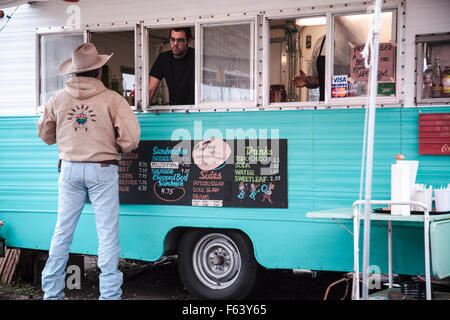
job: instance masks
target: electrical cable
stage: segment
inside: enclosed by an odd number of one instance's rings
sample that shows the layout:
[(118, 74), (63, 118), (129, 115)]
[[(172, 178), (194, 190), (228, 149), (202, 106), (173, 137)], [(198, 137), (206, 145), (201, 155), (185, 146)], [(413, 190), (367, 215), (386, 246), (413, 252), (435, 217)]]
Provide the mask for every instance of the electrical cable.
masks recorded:
[(19, 4), (14, 10), (11, 15), (6, 15), (7, 20), (5, 24), (0, 28), (0, 32), (3, 31), (3, 30), (7, 25), (13, 16), (14, 14), (20, 6)]

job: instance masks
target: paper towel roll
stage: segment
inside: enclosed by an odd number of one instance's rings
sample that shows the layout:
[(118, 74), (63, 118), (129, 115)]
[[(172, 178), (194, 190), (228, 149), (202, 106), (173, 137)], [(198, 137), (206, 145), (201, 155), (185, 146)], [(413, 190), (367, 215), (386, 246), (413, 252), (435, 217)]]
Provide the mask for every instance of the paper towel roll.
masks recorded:
[(409, 166), (410, 174), (410, 181), (411, 195), (413, 195), (415, 190), (415, 182), (417, 174), (418, 169), (419, 161), (413, 160), (397, 160), (396, 163), (399, 164), (403, 164)]
[[(402, 163), (396, 164), (391, 164), (391, 201), (403, 202), (404, 201), (411, 201), (411, 189), (410, 185), (411, 181), (410, 174), (410, 166)], [(391, 205), (391, 215), (397, 215), (406, 216), (410, 215), (410, 205)]]

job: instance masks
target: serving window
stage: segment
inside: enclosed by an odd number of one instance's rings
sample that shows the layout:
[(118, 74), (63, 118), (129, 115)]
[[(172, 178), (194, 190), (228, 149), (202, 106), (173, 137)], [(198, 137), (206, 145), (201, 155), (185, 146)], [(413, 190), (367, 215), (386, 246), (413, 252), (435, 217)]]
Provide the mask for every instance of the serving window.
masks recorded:
[[(269, 20), (270, 57), (269, 74), (270, 87), (269, 88), (269, 103), (296, 102), (320, 101), (319, 70), (323, 78), (325, 74), (325, 60), (326, 44), (325, 40), (326, 28), (326, 17), (323, 15), (306, 17), (279, 19), (273, 19)], [(305, 78), (303, 82), (301, 81), (293, 82), (294, 77), (298, 78), (300, 74)]]
[[(332, 8), (323, 8), (322, 12), (318, 9), (309, 15), (269, 18), (268, 22), (270, 43), (268, 68), (267, 95), (267, 102), (278, 107), (317, 106), (325, 104), (336, 105), (358, 105), (365, 104), (368, 93), (368, 85), (369, 71), (365, 66), (362, 53), (370, 31), (373, 27), (374, 15), (361, 6), (358, 10), (345, 12)], [(401, 91), (397, 71), (397, 24), (398, 6), (385, 9), (381, 14), (381, 26), (379, 38), (378, 83), (377, 95), (383, 103), (398, 103)]]
[(148, 81), (143, 85), (147, 88), (146, 93), (150, 102), (146, 103), (153, 108), (160, 106), (187, 106), (195, 104), (195, 30), (193, 26), (171, 26), (173, 27), (163, 28), (147, 29), (147, 39)]
[(109, 54), (114, 53), (113, 57), (102, 67), (102, 81), (106, 87), (115, 91), (122, 95), (131, 105), (135, 104), (134, 98), (136, 86), (135, 63), (135, 38), (134, 31), (109, 31), (107, 32), (61, 33), (44, 33), (38, 35), (39, 57), (39, 91), (38, 105), (42, 106), (55, 94), (57, 90), (64, 88), (65, 82), (72, 76), (71, 74), (62, 76), (58, 74), (58, 69), (59, 65), (71, 56), (74, 49), (85, 42), (85, 38), (96, 46), (99, 54)]
[(100, 54), (113, 54), (112, 58), (102, 67), (102, 81), (106, 87), (119, 93), (128, 101), (131, 106), (135, 106), (135, 91), (136, 87), (135, 64), (135, 40), (134, 31), (115, 31), (113, 32), (89, 32), (89, 41), (95, 45)]
[[(374, 14), (368, 13), (353, 13), (351, 14), (340, 14), (334, 15), (333, 24), (333, 35), (332, 68), (330, 92), (331, 98), (340, 99), (350, 97), (366, 97), (368, 94), (368, 87), (369, 69), (365, 68), (364, 58), (361, 55), (368, 37), (369, 30), (372, 28), (374, 21)], [(381, 12), (381, 25), (379, 39), (378, 80), (378, 85), (377, 96), (396, 96), (396, 49), (397, 45), (396, 38), (397, 31), (396, 24), (396, 10)]]
[[(149, 25), (136, 24), (134, 31), (128, 26), (90, 30), (79, 34), (43, 34), (39, 36), (39, 102), (42, 106), (58, 89), (62, 88), (67, 78), (57, 75), (57, 66), (70, 56), (74, 48), (86, 40), (95, 44), (100, 54), (115, 54), (104, 67), (102, 80), (106, 87), (122, 94), (136, 110), (157, 111), (170, 111), (195, 109), (199, 111), (238, 109), (273, 106), (283, 108), (313, 107), (327, 105), (362, 105), (366, 103), (369, 71), (365, 66), (361, 53), (373, 24), (374, 15), (365, 11), (365, 6), (361, 5), (353, 9), (331, 8), (327, 6), (309, 9), (300, 15), (296, 9), (272, 16), (257, 14), (253, 17), (227, 17), (185, 20), (180, 26), (157, 21)], [(401, 57), (397, 48), (397, 16), (401, 6), (393, 5), (382, 12), (379, 55), (378, 94), (383, 103), (399, 103), (401, 85), (397, 70), (397, 57)], [(421, 42), (424, 56), (433, 60), (442, 46), (447, 53), (448, 43)], [(441, 54), (441, 68), (445, 71), (446, 57)], [(168, 63), (168, 57), (174, 58)], [(181, 54), (185, 48), (186, 55)]]

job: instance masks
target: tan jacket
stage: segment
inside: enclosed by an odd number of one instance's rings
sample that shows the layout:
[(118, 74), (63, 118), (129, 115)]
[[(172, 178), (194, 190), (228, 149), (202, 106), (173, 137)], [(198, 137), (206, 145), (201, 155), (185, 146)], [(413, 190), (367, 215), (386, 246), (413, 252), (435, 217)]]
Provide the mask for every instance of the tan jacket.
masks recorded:
[(107, 160), (120, 160), (120, 153), (126, 153), (138, 147), (140, 136), (140, 125), (128, 103), (122, 96), (115, 92), (106, 88), (100, 80), (87, 77), (72, 77), (66, 83), (65, 88), (57, 92), (47, 103), (44, 111), (37, 124), (38, 136), (49, 145), (56, 143), (62, 160), (73, 161), (96, 162)]

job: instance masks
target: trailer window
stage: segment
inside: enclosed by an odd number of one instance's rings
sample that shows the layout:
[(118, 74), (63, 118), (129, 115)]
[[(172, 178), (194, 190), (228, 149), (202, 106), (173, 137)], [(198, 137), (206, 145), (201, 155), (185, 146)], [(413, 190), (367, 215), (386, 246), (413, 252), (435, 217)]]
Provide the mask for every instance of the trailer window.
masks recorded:
[(134, 76), (135, 70), (134, 31), (116, 31), (114, 32), (96, 32), (90, 33), (89, 41), (95, 45), (100, 55), (101, 54), (109, 54), (114, 53), (113, 57), (102, 67), (102, 81), (106, 87), (119, 93), (132, 105), (134, 105)]
[(70, 57), (74, 49), (83, 43), (83, 34), (77, 34), (69, 35), (67, 34), (48, 34), (39, 36), (39, 72), (40, 76), (39, 85), (39, 100), (41, 107), (55, 94), (57, 90), (62, 89), (69, 76), (62, 76), (58, 74), (58, 68), (60, 64)]
[(417, 50), (416, 69), (417, 102), (420, 104), (448, 104), (450, 100), (450, 33), (440, 33), (416, 35), (416, 46)]
[(148, 30), (148, 44), (149, 75), (148, 92), (150, 104), (155, 106), (170, 105), (191, 105), (195, 104), (195, 50), (194, 28), (190, 26), (175, 26), (171, 28), (152, 29)]
[[(312, 17), (307, 17), (270, 20), (270, 84), (269, 103), (290, 102), (298, 102), (320, 101), (319, 74), (318, 67), (324, 76), (325, 69), (325, 61), (324, 59), (326, 47), (325, 39), (326, 27), (326, 16), (316, 16)], [(294, 82), (292, 82), (294, 78), (298, 79)]]
[(201, 34), (202, 45), (200, 75), (200, 102), (220, 102), (225, 101), (229, 102), (234, 101), (239, 102), (254, 101), (254, 22), (245, 22), (243, 23), (219, 25), (202, 25)]
[[(369, 30), (373, 27), (374, 14), (366, 13), (360, 14), (334, 15), (334, 23), (333, 66), (331, 81), (331, 98), (337, 98), (367, 96), (369, 69), (365, 68), (364, 60), (361, 55), (367, 39)], [(381, 17), (381, 26), (379, 40), (378, 81), (378, 96), (396, 96), (396, 23), (395, 16), (396, 10), (382, 12)]]

